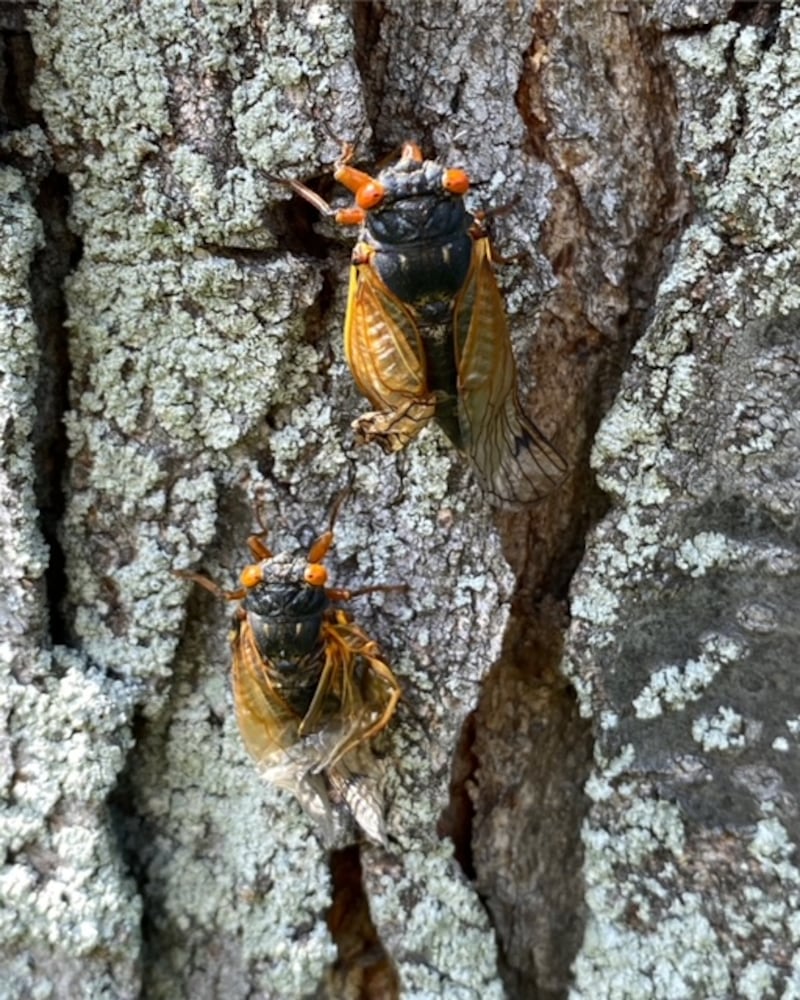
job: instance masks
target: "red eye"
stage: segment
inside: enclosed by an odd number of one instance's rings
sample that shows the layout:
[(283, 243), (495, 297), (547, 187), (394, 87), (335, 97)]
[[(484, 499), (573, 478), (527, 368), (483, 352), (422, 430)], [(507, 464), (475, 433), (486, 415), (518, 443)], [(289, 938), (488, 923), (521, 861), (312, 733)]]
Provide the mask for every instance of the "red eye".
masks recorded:
[(375, 180), (371, 180), (359, 188), (356, 194), (356, 201), (358, 206), (367, 211), (375, 208), (383, 201), (386, 192), (384, 186)]
[(443, 187), (451, 193), (459, 195), (465, 194), (469, 188), (469, 178), (465, 171), (458, 169), (448, 169), (444, 172), (443, 179)]
[(306, 582), (310, 585), (316, 587), (323, 587), (327, 581), (327, 571), (325, 567), (318, 563), (310, 563), (306, 568), (304, 576)]
[(251, 589), (261, 583), (263, 579), (261, 564), (250, 564), (243, 569), (240, 575), (240, 581), (243, 587), (247, 589)]

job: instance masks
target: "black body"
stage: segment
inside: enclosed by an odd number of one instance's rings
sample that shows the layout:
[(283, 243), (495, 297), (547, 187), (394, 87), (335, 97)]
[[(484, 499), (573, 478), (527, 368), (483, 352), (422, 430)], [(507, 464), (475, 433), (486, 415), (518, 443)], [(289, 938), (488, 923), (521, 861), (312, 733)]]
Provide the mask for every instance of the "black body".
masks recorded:
[(310, 585), (304, 581), (305, 560), (278, 555), (262, 564), (263, 582), (249, 590), (243, 604), (258, 650), (282, 695), (299, 715), (305, 715), (316, 689), (324, 662), (325, 650), (322, 634), (322, 627), (330, 602), (324, 587)]
[(422, 320), (429, 322), (446, 322), (449, 318), (452, 301), (465, 282), (471, 261), (473, 240), (468, 231), (475, 221), (465, 207), (462, 197), (446, 191), (443, 186), (445, 169), (435, 161), (419, 162), (408, 157), (382, 171), (377, 179), (387, 192), (379, 207), (369, 211), (362, 232), (363, 241), (376, 249), (373, 265), (385, 285), (400, 299), (417, 310)]

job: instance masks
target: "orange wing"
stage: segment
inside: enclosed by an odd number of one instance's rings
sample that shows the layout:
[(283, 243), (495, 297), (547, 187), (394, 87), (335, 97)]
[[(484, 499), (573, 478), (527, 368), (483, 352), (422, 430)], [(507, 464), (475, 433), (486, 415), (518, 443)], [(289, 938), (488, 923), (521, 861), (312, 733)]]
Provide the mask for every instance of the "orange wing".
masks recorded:
[[(400, 686), (390, 668), (380, 657), (376, 644), (341, 611), (336, 611), (334, 621), (324, 622), (325, 663), (314, 697), (300, 728), (301, 736), (316, 730), (326, 733), (326, 755), (319, 761), (318, 771), (330, 768), (360, 744), (368, 744), (391, 720), (400, 697)], [(338, 705), (336, 715), (322, 719), (322, 709), (331, 694)]]
[(267, 765), (286, 752), (298, 739), (300, 720), (280, 694), (270, 678), (254, 638), (249, 622), (243, 618), (232, 638), (233, 657), (232, 682), (236, 715), (242, 739), (250, 755), (261, 765)]
[(401, 690), (390, 668), (379, 657), (376, 645), (340, 611), (322, 626), (326, 657), (311, 704), (302, 721), (282, 697), (258, 649), (248, 620), (241, 620), (233, 637), (233, 690), (238, 725), (245, 746), (270, 782), (292, 793), (319, 827), (325, 843), (333, 844), (335, 828), (328, 787), (340, 801), (344, 802), (359, 826), (374, 841), (386, 844), (381, 787), (382, 770), (372, 755), (370, 741), (392, 719)]
[(466, 280), (454, 303), (453, 322), (456, 363), (458, 374), (458, 413), (465, 449), (480, 473), (488, 493), (497, 503), (511, 505), (529, 503), (545, 496), (562, 483), (567, 471), (566, 463), (547, 438), (523, 413), (517, 394), (515, 364), (507, 328), (503, 301), (492, 270), (489, 237), (475, 239), (471, 266)]
[(436, 399), (428, 390), (425, 354), (421, 336), (412, 312), (386, 287), (369, 260), (374, 251), (361, 244), (356, 247), (355, 255), (364, 259), (364, 263), (354, 264), (351, 269), (344, 334), (345, 355), (358, 388), (377, 411), (360, 417), (354, 424), (358, 436), (364, 441), (376, 440), (387, 451), (395, 451), (404, 447), (435, 414)]

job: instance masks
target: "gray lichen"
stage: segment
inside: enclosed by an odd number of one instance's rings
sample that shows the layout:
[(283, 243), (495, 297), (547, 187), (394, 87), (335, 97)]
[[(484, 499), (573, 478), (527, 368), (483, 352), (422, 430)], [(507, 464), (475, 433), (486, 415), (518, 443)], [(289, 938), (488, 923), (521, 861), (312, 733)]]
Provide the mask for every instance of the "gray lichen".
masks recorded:
[(785, 683), (798, 596), (797, 500), (800, 481), (800, 424), (797, 419), (797, 223), (785, 196), (797, 183), (798, 132), (793, 122), (800, 81), (796, 39), (800, 24), (794, 11), (783, 8), (771, 48), (764, 30), (729, 23), (669, 43), (669, 59), (677, 82), (684, 166), (695, 180), (699, 207), (660, 289), (653, 316), (616, 404), (598, 433), (593, 459), (601, 484), (614, 497), (614, 510), (597, 528), (573, 588), (573, 622), (566, 663), (586, 711), (598, 719), (595, 774), (586, 789), (594, 802), (584, 829), (589, 925), (575, 968), (575, 997), (797, 996), (798, 990), (796, 907), (800, 874), (793, 859), (796, 836), (796, 750), (778, 749), (773, 741), (798, 713), (794, 685)]
[(10, 168), (2, 171), (2, 259), (0, 265), (4, 317), (0, 326), (3, 362), (2, 386), (5, 445), (0, 473), (3, 555), (6, 582), (2, 601), (0, 655), (3, 667), (2, 704), (3, 729), (0, 772), (5, 805), (0, 821), (0, 844), (5, 862), (0, 873), (1, 950), (0, 971), (5, 996), (51, 996), (55, 981), (74, 985), (73, 995), (89, 995), (78, 986), (81, 968), (95, 966), (94, 985), (120, 996), (135, 996), (140, 905), (121, 863), (104, 803), (118, 776), (130, 741), (128, 700), (108, 679), (66, 650), (48, 648), (43, 579), (48, 555), (36, 521), (33, 444), (39, 343), (27, 286), (33, 256), (43, 243), (42, 229), (22, 174)]
[[(172, 576), (171, 570), (201, 566), (225, 587), (234, 585), (256, 505), (264, 506), (275, 549), (306, 547), (309, 529), (323, 530), (331, 500), (350, 479), (353, 495), (339, 521), (332, 567), (337, 585), (406, 581), (410, 592), (359, 601), (352, 613), (383, 646), (404, 686), (403, 706), (380, 748), (386, 764), (390, 854), (366, 852), (363, 864), (376, 920), (412, 996), (452, 982), (458, 996), (499, 995), (494, 939), (481, 905), (434, 830), (447, 793), (452, 746), (483, 675), (499, 651), (512, 579), (462, 461), (433, 430), (400, 460), (350, 450), (348, 425), (358, 406), (339, 346), (346, 260), (340, 259), (335, 315), (319, 328), (320, 269), (314, 261), (279, 251), (269, 204), (286, 196), (265, 174), (312, 173), (335, 149), (319, 121), (344, 135), (367, 135), (348, 18), (338, 6), (311, 2), (280, 14), (256, 4), (206, 4), (203, 14), (182, 5), (52, 2), (30, 16), (39, 69), (34, 95), (71, 186), (70, 224), (82, 240), (82, 257), (66, 288), (71, 369), (67, 503), (61, 534), (69, 589), (65, 612), (74, 649), (57, 651), (55, 672), (43, 685), (12, 694), (18, 721), (31, 735), (25, 782), (8, 767), (19, 805), (8, 821), (8, 848), (23, 857), (40, 823), (61, 808), (72, 818), (48, 847), (47, 874), (20, 860), (2, 872), (9, 919), (3, 927), (11, 995), (138, 995), (140, 974), (148, 996), (300, 996), (313, 993), (336, 953), (324, 920), (330, 897), (327, 853), (292, 799), (262, 783), (239, 743), (228, 690), (227, 607)], [(47, 947), (82, 971), (80, 987), (42, 958)], [(391, 884), (378, 884), (375, 873), (389, 860), (395, 873)], [(47, 558), (38, 545), (38, 577)], [(30, 497), (22, 518), (33, 525)]]

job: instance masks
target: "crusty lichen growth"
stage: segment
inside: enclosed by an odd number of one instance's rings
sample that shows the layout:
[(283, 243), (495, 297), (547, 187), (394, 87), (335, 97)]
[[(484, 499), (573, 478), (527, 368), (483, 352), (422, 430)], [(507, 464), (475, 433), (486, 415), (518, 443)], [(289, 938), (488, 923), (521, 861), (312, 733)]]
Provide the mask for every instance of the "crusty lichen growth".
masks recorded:
[(584, 830), (589, 925), (575, 968), (575, 997), (794, 996), (799, 969), (785, 957), (797, 953), (800, 872), (795, 863), (796, 768), (785, 740), (798, 711), (793, 652), (800, 560), (796, 532), (800, 494), (797, 323), (797, 215), (789, 207), (800, 191), (800, 138), (795, 119), (800, 90), (799, 17), (784, 6), (769, 29), (729, 23), (669, 41), (668, 54), (678, 89), (683, 163), (696, 184), (697, 210), (660, 289), (654, 313), (616, 404), (598, 434), (593, 459), (600, 483), (614, 499), (614, 509), (595, 531), (572, 595), (573, 620), (566, 666), (580, 694), (582, 710), (597, 719), (596, 771), (587, 789), (594, 803)]
[(39, 633), (45, 625), (41, 613), (41, 581), (47, 561), (47, 552), (41, 535), (32, 523), (31, 511), (35, 509), (32, 434), (36, 414), (35, 387), (38, 371), (37, 339), (28, 286), (28, 277), (32, 259), (43, 240), (41, 226), (35, 215), (22, 173), (7, 167), (0, 174), (0, 197), (2, 236), (0, 244), (0, 334), (3, 339), (2, 401), (3, 437), (4, 442), (0, 505), (6, 587), (3, 594), (5, 609), (1, 625), (3, 642), (15, 642), (13, 637), (28, 627)]
[[(410, 593), (360, 601), (352, 613), (385, 649), (404, 686), (404, 702), (386, 739), (388, 830), (415, 860), (407, 866), (398, 850), (399, 887), (373, 889), (386, 943), (405, 981), (455, 983), (497, 996), (495, 942), (482, 908), (435, 836), (435, 820), (446, 797), (451, 748), (483, 675), (499, 651), (511, 579), (483, 506), (460, 459), (433, 428), (401, 459), (352, 450), (349, 423), (360, 405), (340, 353), (347, 253), (338, 257), (334, 305), (323, 329), (319, 321), (321, 262), (284, 252), (273, 225), (286, 192), (266, 175), (312, 175), (337, 152), (322, 123), (343, 137), (368, 138), (347, 10), (321, 1), (267, 10), (260, 2), (210, 3), (49, 0), (30, 15), (39, 69), (35, 92), (60, 169), (70, 177), (72, 224), (84, 253), (66, 288), (71, 369), (67, 506), (62, 533), (69, 590), (65, 615), (78, 653), (60, 654), (70, 671), (38, 692), (27, 718), (36, 734), (43, 726), (61, 734), (54, 779), (63, 756), (71, 774), (87, 774), (85, 788), (63, 779), (66, 806), (85, 800), (90, 855), (77, 853), (67, 836), (73, 908), (33, 908), (31, 938), (72, 947), (87, 994), (139, 995), (135, 964), (140, 916), (148, 937), (141, 986), (148, 996), (299, 996), (313, 992), (335, 953), (323, 919), (330, 895), (326, 854), (293, 800), (263, 785), (238, 744), (226, 678), (228, 607), (171, 576), (171, 569), (201, 567), (226, 587), (235, 586), (256, 501), (263, 500), (274, 548), (307, 547), (309, 531), (324, 530), (330, 501), (351, 477), (354, 492), (341, 517), (332, 567), (335, 584), (407, 581)], [(9, 979), (24, 996), (44, 991), (52, 969), (38, 958), (24, 975), (16, 964)], [(96, 690), (93, 713), (58, 686), (79, 677)], [(413, 952), (401, 953), (409, 894), (417, 897)], [(26, 883), (15, 867), (8, 884), (21, 903)], [(139, 881), (139, 896), (121, 875), (123, 861)], [(97, 810), (117, 782), (110, 799), (113, 819)], [(72, 732), (61, 711), (80, 720)]]
[[(44, 237), (24, 176), (14, 169), (0, 171), (0, 299), (3, 303), (0, 342), (4, 450), (0, 467), (0, 515), (4, 578), (0, 627), (0, 661), (3, 667), (0, 685), (0, 785), (5, 803), (0, 823), (0, 978), (6, 998), (51, 995), (42, 991), (56, 968), (62, 982), (70, 982), (86, 964), (96, 965), (96, 989), (122, 996), (135, 994), (140, 906), (124, 873), (107, 821), (106, 798), (122, 766), (129, 735), (126, 723), (130, 707), (107, 678), (64, 650), (49, 650), (43, 578), (49, 556), (36, 523), (34, 444), (39, 345), (29, 288), (30, 268)], [(43, 156), (42, 133), (28, 135), (27, 155)]]

